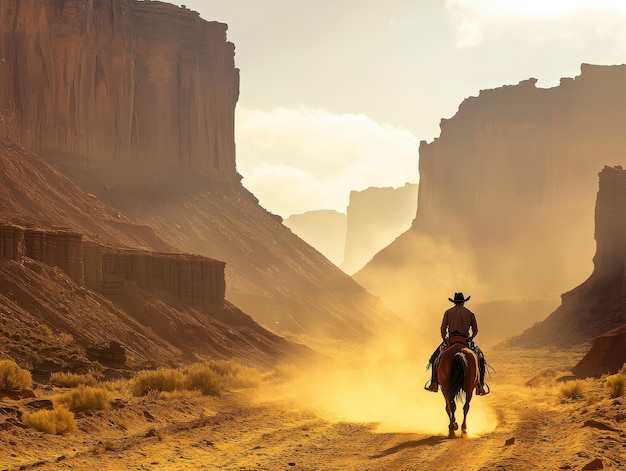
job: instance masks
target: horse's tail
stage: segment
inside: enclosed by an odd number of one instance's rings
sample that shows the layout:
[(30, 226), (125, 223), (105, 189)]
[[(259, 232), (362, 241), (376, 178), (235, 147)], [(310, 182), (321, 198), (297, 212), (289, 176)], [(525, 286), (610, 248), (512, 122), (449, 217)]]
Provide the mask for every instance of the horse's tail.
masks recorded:
[(462, 351), (455, 354), (451, 366), (450, 379), (445, 392), (445, 396), (456, 401), (460, 401), (462, 397), (464, 382), (468, 365), (467, 359)]

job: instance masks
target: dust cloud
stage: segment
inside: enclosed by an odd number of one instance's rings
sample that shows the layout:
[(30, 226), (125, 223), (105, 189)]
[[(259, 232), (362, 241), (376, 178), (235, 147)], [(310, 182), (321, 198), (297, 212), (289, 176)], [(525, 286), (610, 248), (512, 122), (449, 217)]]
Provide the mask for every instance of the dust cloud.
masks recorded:
[[(387, 334), (362, 347), (347, 346), (343, 351), (337, 350), (336, 345), (332, 352), (325, 352), (332, 355), (332, 361), (306, 369), (286, 384), (280, 398), (290, 402), (295, 408), (312, 410), (325, 419), (334, 422), (351, 422), (372, 424), (377, 433), (398, 432), (402, 433), (447, 434), (448, 422), (443, 395), (439, 393), (435, 394), (425, 391), (422, 386), (430, 377), (430, 371), (425, 369), (430, 355), (439, 342), (434, 337), (432, 342), (422, 342), (421, 338), (403, 332)], [(477, 436), (494, 430), (497, 422), (495, 412), (474, 395), (468, 420), (468, 432), (470, 436)], [(462, 423), (462, 403), (457, 410), (457, 422)]]

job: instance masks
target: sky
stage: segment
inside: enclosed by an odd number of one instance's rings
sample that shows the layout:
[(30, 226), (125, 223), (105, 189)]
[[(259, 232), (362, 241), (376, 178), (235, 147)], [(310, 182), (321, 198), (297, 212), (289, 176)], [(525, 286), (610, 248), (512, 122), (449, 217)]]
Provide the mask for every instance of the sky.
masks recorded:
[(537, 87), (557, 87), (561, 78), (579, 76), (581, 63), (604, 64), (626, 64), (626, 0), (386, 0), (381, 2), (357, 0), (319, 0), (313, 3), (295, 0), (185, 0), (186, 7), (199, 12), (204, 19), (228, 24), (228, 38), (236, 47), (235, 63), (241, 72), (240, 96), (236, 109), (237, 167), (246, 188), (256, 195), (263, 207), (284, 217), (316, 209), (333, 209), (345, 213), (351, 191), (372, 187), (397, 187), (418, 182), (419, 143), (438, 137), (441, 118), (452, 118), (463, 100), (485, 89), (514, 84), (532, 77), (538, 79)]

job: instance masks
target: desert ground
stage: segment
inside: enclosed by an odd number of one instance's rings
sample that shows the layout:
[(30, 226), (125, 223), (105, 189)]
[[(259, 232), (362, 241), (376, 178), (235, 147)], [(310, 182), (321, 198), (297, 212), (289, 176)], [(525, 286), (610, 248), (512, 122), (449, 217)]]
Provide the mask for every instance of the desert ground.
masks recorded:
[[(360, 380), (379, 374), (375, 371), (345, 372), (304, 373), (310, 386), (297, 379), (266, 379), (256, 388), (230, 391), (217, 398), (193, 393), (134, 397), (124, 391), (122, 383), (112, 386), (110, 406), (104, 411), (77, 413), (78, 430), (66, 436), (49, 435), (24, 427), (11, 415), (28, 400), (3, 398), (0, 405), (0, 470), (36, 469), (41, 470), (88, 469), (111, 470), (351, 470), (391, 471), (406, 470), (538, 470), (625, 469), (626, 463), (625, 397), (610, 398), (605, 378), (566, 382), (569, 369), (582, 357), (584, 350), (521, 350), (500, 346), (490, 349), (488, 357), (493, 368), (489, 382), (492, 392), (487, 396), (473, 398), (468, 420), (468, 437), (448, 438), (443, 395), (425, 392), (421, 387), (429, 375), (422, 361), (413, 361), (414, 372), (400, 386), (388, 362), (383, 368), (387, 374), (372, 395), (372, 383)], [(43, 386), (34, 390), (42, 399), (59, 392)], [(399, 376), (407, 376), (405, 366), (399, 365)], [(579, 386), (576, 395), (569, 388), (573, 383)], [(334, 399), (329, 391), (336, 388)], [(349, 381), (340, 385), (342, 377)]]

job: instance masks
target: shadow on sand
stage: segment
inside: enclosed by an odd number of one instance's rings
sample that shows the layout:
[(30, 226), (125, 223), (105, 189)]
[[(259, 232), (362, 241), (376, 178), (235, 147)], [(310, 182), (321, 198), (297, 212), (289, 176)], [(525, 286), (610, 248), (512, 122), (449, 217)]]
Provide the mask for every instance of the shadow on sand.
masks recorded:
[(416, 448), (422, 446), (433, 446), (438, 444), (449, 439), (444, 436), (432, 436), (423, 439), (407, 441), (394, 446), (388, 449), (383, 451), (379, 454), (371, 456), (372, 459), (384, 457), (398, 452), (408, 448)]

